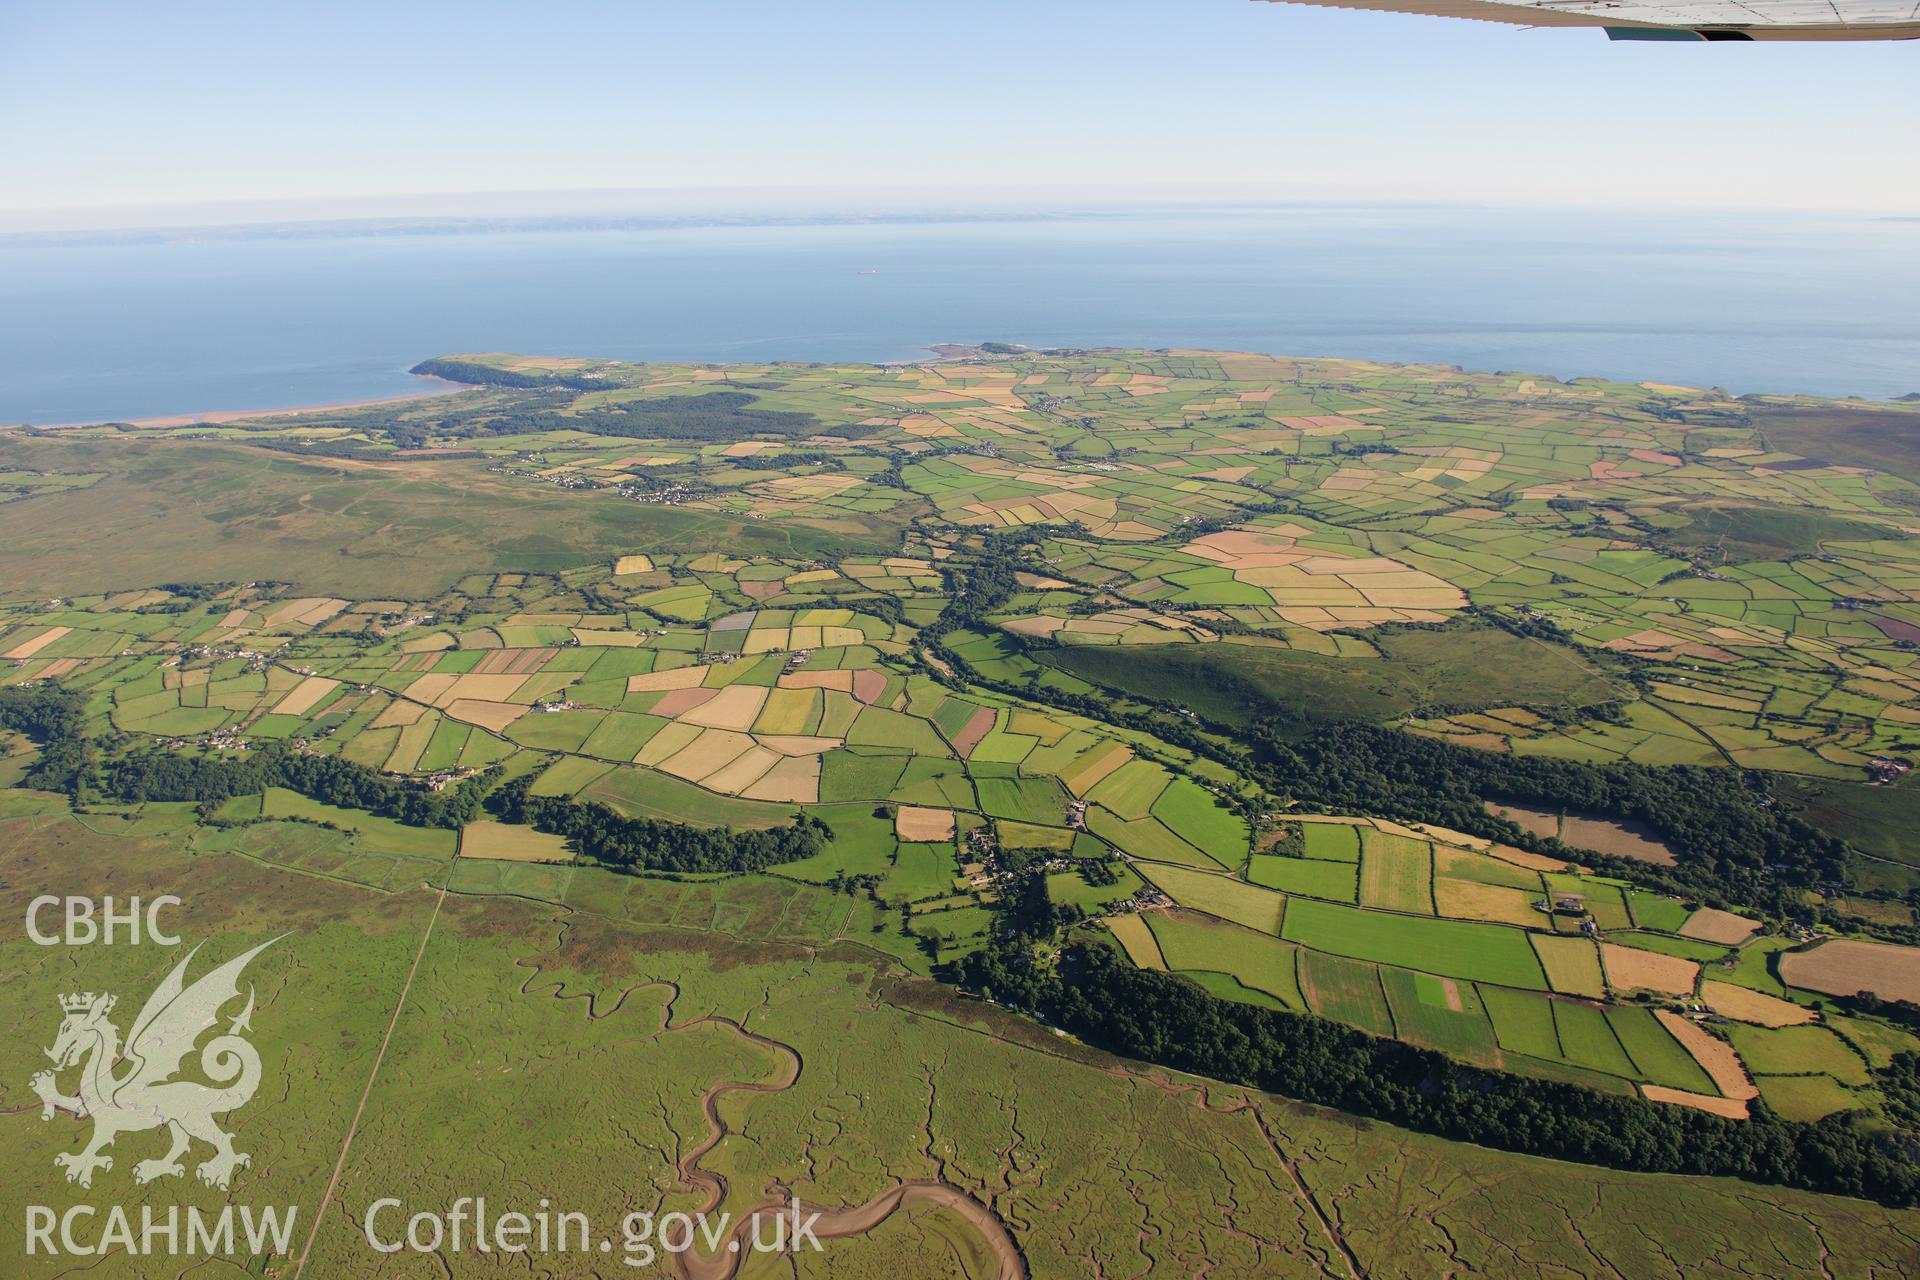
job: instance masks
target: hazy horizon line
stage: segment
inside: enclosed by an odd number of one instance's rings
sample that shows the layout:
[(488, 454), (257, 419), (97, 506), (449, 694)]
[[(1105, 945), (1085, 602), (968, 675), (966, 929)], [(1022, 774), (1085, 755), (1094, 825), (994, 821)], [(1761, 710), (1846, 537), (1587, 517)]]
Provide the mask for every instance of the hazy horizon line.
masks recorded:
[(448, 191), (0, 209), (0, 238), (60, 240), (148, 234), (229, 233), (388, 224), (397, 229), (438, 224), (484, 230), (488, 224), (566, 220), (656, 220), (655, 225), (686, 225), (750, 218), (775, 226), (782, 220), (915, 219), (962, 214), (1045, 218), (1065, 211), (1161, 205), (1608, 209), (1673, 214), (1829, 215), (1920, 221), (1920, 211), (1897, 208), (1836, 208), (1816, 206), (1678, 205), (1395, 191), (1374, 183), (1310, 187), (1278, 183), (1167, 182), (1111, 183), (913, 185), (717, 186)]

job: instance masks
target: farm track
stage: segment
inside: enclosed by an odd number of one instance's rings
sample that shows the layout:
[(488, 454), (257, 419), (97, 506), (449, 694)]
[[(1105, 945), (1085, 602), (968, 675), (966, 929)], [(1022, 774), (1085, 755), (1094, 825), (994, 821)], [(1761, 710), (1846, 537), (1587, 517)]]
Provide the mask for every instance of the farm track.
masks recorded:
[[(1029, 1273), (1019, 1246), (996, 1213), (964, 1189), (940, 1179), (906, 1179), (861, 1204), (828, 1208), (808, 1204), (790, 1196), (769, 1195), (738, 1219), (714, 1253), (704, 1257), (691, 1250), (673, 1254), (675, 1271), (684, 1280), (732, 1280), (756, 1239), (765, 1238), (757, 1228), (763, 1220), (776, 1225), (797, 1211), (802, 1221), (817, 1213), (810, 1230), (821, 1241), (866, 1235), (908, 1204), (929, 1204), (955, 1212), (978, 1234), (996, 1260), (995, 1280), (1028, 1280)], [(669, 1035), (706, 1025), (719, 1025), (771, 1053), (780, 1065), (773, 1080), (716, 1082), (700, 1094), (699, 1106), (708, 1126), (705, 1138), (675, 1161), (676, 1174), (687, 1189), (703, 1189), (707, 1195), (695, 1214), (711, 1214), (725, 1202), (731, 1189), (725, 1176), (700, 1164), (731, 1132), (720, 1112), (721, 1099), (732, 1093), (777, 1094), (793, 1088), (804, 1070), (804, 1059), (793, 1046), (746, 1028), (736, 1019), (710, 1013), (676, 1023), (671, 1017), (682, 993), (678, 982), (654, 978), (623, 988), (611, 1006), (601, 1012), (595, 992), (570, 992), (562, 980), (541, 981), (544, 971), (537, 957), (515, 960), (515, 965), (533, 970), (519, 988), (520, 995), (546, 994), (557, 1001), (585, 1001), (584, 1015), (591, 1021), (614, 1016), (633, 993), (657, 987), (669, 993), (660, 1013), (659, 1035)], [(556, 947), (563, 945), (571, 926), (563, 923)]]
[[(436, 895), (434, 906), (409, 969), (364, 1088), (349, 1125), (333, 1170), (305, 1242), (291, 1272), (290, 1280), (299, 1280), (335, 1193), (360, 1122), (378, 1077), (395, 1030), (409, 998), (411, 989), (445, 902), (447, 891), (445, 880)], [(449, 864), (446, 880), (450, 882), (458, 854)]]

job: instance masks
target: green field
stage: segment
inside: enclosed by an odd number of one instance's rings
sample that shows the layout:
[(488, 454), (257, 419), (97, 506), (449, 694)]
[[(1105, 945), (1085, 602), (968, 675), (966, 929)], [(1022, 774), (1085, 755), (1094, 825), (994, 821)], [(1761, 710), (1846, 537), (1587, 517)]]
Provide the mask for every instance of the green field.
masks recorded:
[(1246, 986), (1229, 974), (1207, 971), (1190, 971), (1182, 975), (1197, 984), (1214, 997), (1277, 1011), (1285, 1011), (1295, 1008), (1262, 990)]
[(1182, 972), (1209, 972), (1229, 975), (1242, 985), (1266, 994), (1291, 1009), (1305, 1009), (1296, 971), (1299, 950), (1266, 934), (1199, 915), (1180, 913), (1156, 913), (1147, 918), (1169, 969)]
[(1596, 999), (1604, 997), (1606, 985), (1599, 951), (1592, 941), (1583, 937), (1558, 937), (1534, 936), (1531, 941), (1551, 989), (1557, 992)]
[(1612, 1029), (1642, 1078), (1659, 1085), (1710, 1095), (1717, 1092), (1711, 1079), (1684, 1047), (1645, 1009), (1623, 1006), (1608, 1010), (1607, 1016)]
[(1762, 1097), (1771, 1108), (1787, 1118), (1808, 1122), (1815, 1122), (1835, 1113), (1858, 1109), (1864, 1104), (1858, 1095), (1829, 1076), (1763, 1076), (1758, 1082)]
[(1090, 912), (1098, 909), (1102, 904), (1126, 899), (1138, 891), (1143, 881), (1130, 867), (1116, 868), (1117, 882), (1111, 885), (1092, 883), (1080, 869), (1051, 873), (1047, 879), (1050, 898), (1055, 902), (1068, 905)]
[(599, 777), (576, 794), (583, 799), (600, 801), (625, 814), (699, 825), (721, 825), (737, 827), (758, 827), (778, 825), (790, 817), (792, 810), (788, 807), (717, 796), (675, 778), (644, 769), (618, 768)]
[(1840, 1037), (1820, 1026), (1793, 1026), (1769, 1029), (1730, 1023), (1727, 1033), (1741, 1057), (1755, 1075), (1803, 1075), (1824, 1074), (1844, 1084), (1857, 1087), (1867, 1084), (1867, 1065), (1862, 1056)]
[(1224, 869), (1223, 865), (1184, 840), (1156, 819), (1148, 818), (1129, 822), (1116, 817), (1103, 808), (1094, 808), (1089, 811), (1087, 822), (1088, 829), (1121, 851), (1134, 857), (1159, 862), (1168, 862), (1209, 870)]
[(1286, 893), (1349, 902), (1356, 901), (1357, 885), (1354, 866), (1350, 863), (1255, 854), (1252, 858), (1247, 876), (1254, 883)]
[(1382, 969), (1382, 978), (1397, 1036), (1410, 1042), (1439, 1050), (1464, 1060), (1491, 1065), (1499, 1061), (1493, 1024), (1473, 985), (1400, 969)]
[(1566, 1060), (1581, 1067), (1617, 1076), (1637, 1078), (1638, 1070), (1624, 1048), (1606, 1011), (1593, 1005), (1557, 999), (1552, 1004), (1557, 1034)]
[(1478, 990), (1494, 1027), (1498, 1045), (1503, 1049), (1545, 1060), (1561, 1059), (1562, 1052), (1554, 1014), (1555, 1003), (1542, 995), (1487, 984)]
[(269, 788), (264, 794), (260, 813), (267, 818), (291, 818), (340, 827), (354, 832), (371, 846), (398, 854), (423, 857), (452, 858), (457, 848), (458, 833), (454, 831), (414, 827), (357, 810), (336, 808), (280, 788)]
[(1631, 892), (1629, 896), (1629, 907), (1636, 925), (1644, 929), (1676, 932), (1684, 925), (1690, 913), (1685, 903), (1674, 898), (1643, 892)]
[(1342, 824), (1322, 823), (1302, 823), (1301, 827), (1305, 853), (1307, 857), (1350, 862), (1358, 862), (1360, 855), (1360, 841), (1359, 828)]
[(1172, 780), (1153, 803), (1151, 814), (1176, 834), (1224, 865), (1236, 867), (1246, 854), (1249, 836), (1247, 824), (1240, 816), (1223, 807), (1200, 786), (1187, 778), (1177, 777)]
[(1312, 950), (1414, 969), (1442, 976), (1526, 988), (1543, 989), (1547, 983), (1524, 933), (1516, 929), (1446, 920), (1396, 916), (1300, 898), (1289, 903), (1282, 936)]
[(1141, 868), (1142, 875), (1181, 905), (1276, 936), (1282, 936), (1282, 919), (1291, 906), (1284, 896), (1224, 875), (1172, 866), (1155, 865)]
[(1424, 842), (1371, 830), (1362, 831), (1362, 852), (1359, 881), (1359, 902), (1368, 907), (1391, 911), (1432, 914), (1432, 849)]
[(1378, 1036), (1390, 1037), (1396, 1034), (1379, 967), (1327, 954), (1304, 950), (1299, 953), (1299, 980), (1303, 996), (1312, 1012)]

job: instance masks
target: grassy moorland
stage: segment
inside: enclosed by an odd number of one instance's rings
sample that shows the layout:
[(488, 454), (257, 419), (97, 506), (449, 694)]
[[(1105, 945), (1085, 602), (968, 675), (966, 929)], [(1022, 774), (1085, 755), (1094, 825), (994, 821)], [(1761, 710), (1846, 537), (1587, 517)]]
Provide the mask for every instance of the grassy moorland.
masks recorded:
[(0, 434), (0, 467), (65, 474), (106, 461), (105, 475), (94, 483), (0, 506), (1, 591), (11, 595), (81, 594), (100, 587), (131, 588), (174, 582), (286, 581), (309, 593), (416, 598), (437, 594), (469, 571), (555, 571), (597, 559), (607, 547), (670, 546), (689, 551), (733, 549), (776, 555), (818, 556), (890, 550), (898, 535), (885, 521), (862, 525), (827, 519), (768, 528), (731, 515), (625, 503), (526, 484), (492, 473), (478, 459), (364, 461), (296, 456), (211, 440), (185, 439), (81, 440), (62, 434), (34, 439)]

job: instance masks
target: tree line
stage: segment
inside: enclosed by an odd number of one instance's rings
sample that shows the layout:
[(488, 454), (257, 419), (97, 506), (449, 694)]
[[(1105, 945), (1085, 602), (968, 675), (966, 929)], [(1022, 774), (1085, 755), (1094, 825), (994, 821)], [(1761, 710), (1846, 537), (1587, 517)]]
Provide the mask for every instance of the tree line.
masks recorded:
[(1485, 752), (1354, 720), (1322, 726), (1299, 743), (1286, 742), (1269, 726), (1256, 724), (1247, 740), (1255, 747), (1250, 772), (1270, 789), (1317, 808), (1425, 822), (1533, 847), (1558, 848), (1558, 842), (1542, 841), (1485, 811), (1489, 800), (1638, 821), (1658, 832), (1679, 857), (1671, 867), (1625, 858), (1579, 854), (1580, 859), (1648, 886), (1706, 900), (1789, 914), (1799, 909), (1801, 888), (1850, 880), (1849, 846), (1773, 803), (1758, 778), (1735, 770), (1680, 765), (1650, 766), (1629, 762), (1602, 764)]
[(487, 809), (502, 822), (530, 825), (542, 832), (567, 837), (583, 855), (620, 869), (691, 873), (749, 872), (814, 856), (832, 840), (831, 830), (820, 820), (804, 813), (786, 827), (750, 830), (699, 827), (622, 814), (598, 801), (579, 802), (563, 796), (541, 796), (530, 793), (530, 778), (520, 778), (502, 787), (488, 799)]
[(802, 816), (786, 827), (767, 830), (708, 828), (622, 815), (605, 804), (530, 794), (530, 776), (501, 785), (498, 766), (439, 791), (409, 779), (394, 778), (338, 757), (297, 752), (276, 742), (244, 756), (192, 756), (154, 749), (142, 750), (96, 766), (77, 789), (123, 802), (197, 802), (207, 814), (233, 798), (280, 786), (332, 807), (371, 812), (411, 826), (458, 829), (486, 815), (568, 838), (587, 857), (616, 868), (685, 873), (748, 872), (811, 856), (831, 841), (831, 829), (814, 817)]
[(191, 756), (155, 749), (141, 750), (100, 765), (92, 781), (99, 794), (124, 802), (197, 802), (208, 812), (231, 799), (279, 787), (335, 807), (371, 812), (413, 826), (457, 829), (481, 816), (481, 801), (500, 776), (498, 767), (437, 792), (418, 782), (388, 777), (368, 767), (333, 756), (301, 753), (275, 742), (244, 756)]
[[(530, 403), (510, 408), (479, 406), (446, 413), (430, 428), (420, 424), (393, 424), (385, 433), (402, 446), (423, 441), (428, 434), (459, 437), (572, 430), (619, 437), (732, 442), (761, 434), (800, 439), (829, 428), (811, 412), (757, 409), (758, 396), (737, 389), (616, 402), (576, 413), (569, 411), (571, 400), (551, 394), (528, 398)], [(467, 361), (434, 358), (415, 366), (412, 372), (466, 383), (556, 393), (562, 390), (598, 391), (620, 389), (619, 383), (589, 375), (559, 371), (530, 372), (499, 369)], [(873, 426), (837, 423), (830, 428), (836, 436), (850, 439), (872, 434)]]
[(569, 838), (584, 855), (616, 868), (687, 873), (748, 872), (809, 857), (823, 850), (833, 832), (819, 819), (804, 814), (786, 827), (764, 830), (708, 828), (622, 815), (605, 804), (530, 794), (530, 776), (499, 786), (503, 771), (497, 766), (440, 791), (336, 756), (304, 753), (276, 741), (244, 755), (191, 755), (149, 747), (109, 758), (84, 732), (85, 700), (79, 692), (61, 685), (0, 686), (0, 728), (20, 733), (42, 746), (41, 759), (26, 780), (41, 789), (126, 802), (194, 802), (208, 815), (230, 799), (280, 787), (333, 807), (371, 812), (411, 826), (458, 829), (490, 812), (500, 819)]
[[(1373, 1036), (1315, 1016), (1268, 1009), (1215, 997), (1186, 977), (1134, 968), (1104, 945), (1072, 941), (1050, 968), (1036, 962), (1029, 940), (1008, 934), (950, 967), (949, 980), (1039, 1018), (1109, 1052), (1483, 1146), (1634, 1171), (1716, 1176), (1866, 1198), (1898, 1208), (1920, 1204), (1920, 1142), (1912, 1132), (1857, 1127), (1843, 1113), (1812, 1124), (1784, 1120), (1756, 1099), (1749, 1120), (1736, 1121), (1695, 1110), (1464, 1065), (1439, 1052)], [(1883, 1071), (1888, 1087), (1912, 1090), (1912, 1062)]]

